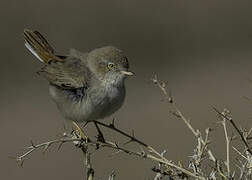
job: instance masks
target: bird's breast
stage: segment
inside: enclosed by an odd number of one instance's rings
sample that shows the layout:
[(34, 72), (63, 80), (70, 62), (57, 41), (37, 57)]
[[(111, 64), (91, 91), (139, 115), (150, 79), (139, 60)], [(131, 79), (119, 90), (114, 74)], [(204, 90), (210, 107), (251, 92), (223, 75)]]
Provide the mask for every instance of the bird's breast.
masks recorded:
[(98, 88), (97, 88), (91, 96), (92, 103), (97, 113), (95, 119), (99, 119), (103, 118), (112, 114), (119, 109), (122, 105), (124, 101), (125, 97), (125, 87), (123, 86), (118, 86), (120, 87), (114, 86), (102, 86)]
[(78, 91), (67, 90), (63, 90), (58, 88), (54, 86), (50, 86), (50, 93), (53, 99), (56, 103), (59, 109), (65, 118), (70, 120), (77, 121), (81, 122), (86, 121), (101, 119), (108, 116), (112, 114), (119, 109), (122, 105), (124, 101), (125, 97), (125, 89), (124, 85), (119, 87), (115, 86), (105, 86), (101, 85), (89, 89), (83, 94)]

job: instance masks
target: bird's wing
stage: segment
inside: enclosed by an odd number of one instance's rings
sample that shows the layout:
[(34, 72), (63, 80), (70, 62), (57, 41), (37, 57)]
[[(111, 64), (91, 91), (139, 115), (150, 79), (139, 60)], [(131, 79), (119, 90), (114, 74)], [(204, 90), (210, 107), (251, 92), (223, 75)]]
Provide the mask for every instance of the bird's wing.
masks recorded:
[(76, 58), (76, 57), (69, 56), (67, 57), (61, 61), (53, 61), (53, 60), (48, 64), (43, 67), (42, 70), (38, 72), (40, 74), (46, 78), (50, 83), (58, 86), (64, 89), (73, 89), (85, 87), (88, 87), (89, 84), (91, 79), (91, 73), (85, 62), (84, 62), (80, 59)]
[(69, 57), (71, 57), (79, 59), (85, 63), (86, 63), (88, 54), (87, 52), (82, 52), (72, 48), (71, 50), (70, 48)]

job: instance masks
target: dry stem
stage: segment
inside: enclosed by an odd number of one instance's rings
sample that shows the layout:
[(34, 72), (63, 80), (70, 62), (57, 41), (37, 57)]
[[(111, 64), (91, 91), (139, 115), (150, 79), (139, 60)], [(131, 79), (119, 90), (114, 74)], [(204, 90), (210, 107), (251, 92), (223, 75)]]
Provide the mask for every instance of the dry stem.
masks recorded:
[[(31, 146), (27, 147), (27, 151), (23, 154), (15, 158), (19, 162), (23, 163), (25, 159), (38, 149), (44, 149), (44, 153), (52, 144), (59, 144), (59, 149), (65, 142), (73, 142), (75, 146), (81, 149), (85, 158), (85, 165), (87, 168), (87, 176), (88, 180), (94, 180), (94, 170), (90, 158), (91, 155), (88, 149), (91, 145), (97, 148), (110, 148), (116, 150), (117, 152), (123, 152), (129, 155), (133, 155), (142, 158), (149, 159), (159, 164), (161, 170), (161, 166), (171, 173), (172, 176), (192, 178), (199, 180), (216, 180), (216, 173), (223, 179), (232, 179), (233, 175), (231, 175), (230, 162), (230, 136), (229, 138), (226, 123), (227, 119), (229, 121), (239, 134), (242, 140), (245, 145), (247, 154), (243, 154), (235, 148), (233, 148), (238, 154), (246, 160), (242, 167), (241, 178), (247, 174), (251, 175), (252, 159), (252, 154), (247, 141), (251, 138), (252, 130), (245, 134), (241, 131), (230, 117), (228, 117), (226, 113), (222, 113), (213, 107), (213, 108), (223, 119), (222, 123), (226, 141), (226, 162), (227, 172), (223, 171), (221, 161), (217, 160), (208, 146), (210, 142), (209, 139), (210, 128), (205, 129), (205, 139), (198, 129), (194, 129), (190, 122), (178, 108), (170, 94), (166, 88), (166, 84), (158, 80), (156, 75), (152, 80), (160, 89), (174, 111), (171, 113), (182, 120), (197, 139), (197, 147), (195, 148), (195, 152), (193, 156), (191, 156), (192, 160), (190, 164), (193, 171), (188, 170), (181, 165), (177, 165), (165, 157), (164, 153), (160, 153), (151, 146), (135, 137), (134, 132), (130, 134), (116, 127), (113, 119), (112, 123), (107, 124), (97, 121), (95, 121), (97, 127), (102, 126), (120, 134), (125, 137), (129, 138), (129, 140), (126, 144), (134, 142), (141, 146), (145, 150), (139, 151), (134, 151), (118, 145), (117, 143), (103, 139), (103, 141), (99, 140), (100, 139), (93, 140), (85, 134), (81, 128), (74, 122), (73, 125), (75, 130), (70, 134), (64, 133), (63, 137), (50, 141), (35, 145), (31, 141)], [(206, 175), (201, 169), (201, 163), (203, 160), (206, 153), (208, 154), (208, 158), (216, 165), (213, 167), (210, 175)], [(156, 173), (155, 179), (159, 179), (168, 174), (164, 173), (159, 173), (162, 171)], [(114, 175), (109, 177), (110, 180), (114, 180)]]

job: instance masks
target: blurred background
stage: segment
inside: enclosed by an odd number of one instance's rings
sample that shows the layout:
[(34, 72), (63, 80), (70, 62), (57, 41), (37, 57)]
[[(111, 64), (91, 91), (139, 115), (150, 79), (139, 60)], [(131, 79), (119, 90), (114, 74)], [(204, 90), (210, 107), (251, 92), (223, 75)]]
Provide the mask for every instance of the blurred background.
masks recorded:
[[(210, 127), (214, 128), (211, 138), (213, 141), (212, 146), (217, 158), (222, 158), (225, 153), (225, 141), (222, 128), (217, 122), (216, 114), (210, 107), (215, 106), (220, 109), (226, 107), (230, 109), (236, 122), (245, 128), (251, 127), (252, 109), (251, 103), (245, 100), (243, 96), (252, 97), (252, 83), (248, 80), (252, 75), (252, 2), (248, 0), (213, 0), (209, 1), (165, 0), (79, 0), (72, 1), (66, 0), (41, 1), (33, 0), (2, 0), (0, 10), (1, 27), (0, 32), (0, 48), (1, 52), (0, 71), (1, 82), (0, 107), (0, 128), (1, 152), (0, 159), (1, 179), (44, 179), (83, 179), (85, 174), (82, 156), (81, 152), (70, 144), (66, 144), (58, 153), (56, 147), (52, 147), (45, 156), (40, 152), (36, 152), (24, 163), (24, 167), (20, 168), (15, 161), (7, 158), (22, 153), (21, 148), (28, 145), (32, 139), (35, 144), (54, 138), (63, 131), (63, 123), (62, 118), (49, 96), (47, 82), (36, 74), (42, 65), (23, 45), (22, 33), (24, 28), (28, 28), (42, 32), (59, 54), (66, 54), (70, 48), (75, 48), (85, 52), (104, 45), (113, 45), (123, 50), (129, 56), (131, 69), (137, 76), (127, 80), (127, 97), (124, 106), (113, 116), (117, 119), (116, 124), (122, 129), (129, 132), (134, 129), (136, 136), (160, 151), (167, 150), (167, 158), (176, 162), (181, 161), (187, 166), (188, 156), (192, 155), (196, 140), (183, 122), (175, 118), (169, 113), (170, 107), (162, 100), (161, 91), (149, 81), (155, 72), (161, 79), (167, 82), (179, 107), (195, 128), (199, 128), (203, 133), (205, 128)], [(123, 154), (112, 155), (114, 151), (108, 150), (100, 150), (95, 152), (92, 158), (96, 178), (106, 179), (114, 168), (117, 174), (117, 179), (123, 180), (130, 179), (151, 179), (155, 174), (150, 170), (154, 166), (152, 162)], [(93, 125), (89, 125), (88, 130), (92, 137), (95, 133)], [(114, 133), (104, 130), (107, 138), (115, 137)], [(116, 141), (125, 142), (124, 138), (117, 135)], [(109, 117), (104, 121), (109, 123), (113, 117)], [(231, 129), (230, 134), (235, 131)]]

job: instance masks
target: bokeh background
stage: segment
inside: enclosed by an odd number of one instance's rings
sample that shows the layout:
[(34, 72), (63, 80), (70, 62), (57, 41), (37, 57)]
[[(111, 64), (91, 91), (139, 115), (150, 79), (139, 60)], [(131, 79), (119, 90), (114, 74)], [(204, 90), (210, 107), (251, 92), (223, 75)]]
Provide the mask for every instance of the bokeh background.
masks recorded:
[[(213, 0), (209, 1), (191, 0), (77, 0), (73, 1), (65, 0), (1, 0), (0, 15), (1, 24), (0, 33), (0, 48), (1, 52), (0, 69), (1, 86), (0, 101), (0, 153), (0, 179), (37, 179), (83, 179), (85, 175), (81, 152), (70, 144), (66, 145), (57, 153), (56, 147), (51, 148), (47, 155), (43, 156), (41, 152), (34, 153), (25, 163), (23, 168), (18, 167), (14, 160), (9, 159), (8, 156), (15, 156), (21, 152), (21, 148), (29, 144), (30, 140), (36, 143), (55, 138), (62, 131), (63, 123), (62, 118), (49, 96), (47, 82), (35, 73), (41, 67), (41, 63), (32, 56), (23, 46), (22, 32), (24, 28), (36, 29), (42, 32), (59, 53), (66, 54), (70, 47), (85, 51), (105, 45), (113, 45), (123, 50), (129, 56), (131, 68), (138, 76), (127, 80), (127, 97), (124, 106), (112, 116), (117, 118), (116, 124), (121, 128), (129, 132), (134, 129), (136, 136), (160, 151), (167, 150), (167, 158), (176, 162), (180, 160), (187, 166), (188, 155), (192, 155), (196, 140), (182, 122), (169, 114), (170, 107), (163, 101), (161, 93), (149, 80), (156, 72), (162, 80), (168, 81), (168, 86), (172, 91), (177, 104), (187, 117), (191, 119), (193, 126), (204, 131), (207, 126), (215, 129), (212, 136), (213, 142), (212, 146), (218, 158), (222, 158), (225, 153), (223, 132), (211, 107), (215, 106), (222, 110), (225, 106), (230, 109), (235, 120), (243, 127), (251, 128), (252, 108), (251, 103), (245, 100), (242, 96), (252, 96), (252, 87), (249, 79), (252, 75), (252, 2), (248, 0)], [(117, 178), (121, 180), (132, 179), (151, 179), (154, 175), (151, 169), (155, 163), (122, 154), (111, 156), (114, 152), (110, 150), (102, 151), (98, 150), (92, 157), (96, 178), (106, 179), (114, 168), (117, 173)], [(93, 136), (95, 131), (90, 124), (88, 131)], [(116, 137), (113, 133), (105, 131), (107, 137)], [(116, 135), (118, 141), (126, 141)], [(109, 122), (112, 117), (105, 120)], [(231, 129), (230, 133), (235, 132)]]

